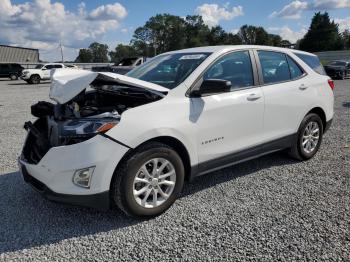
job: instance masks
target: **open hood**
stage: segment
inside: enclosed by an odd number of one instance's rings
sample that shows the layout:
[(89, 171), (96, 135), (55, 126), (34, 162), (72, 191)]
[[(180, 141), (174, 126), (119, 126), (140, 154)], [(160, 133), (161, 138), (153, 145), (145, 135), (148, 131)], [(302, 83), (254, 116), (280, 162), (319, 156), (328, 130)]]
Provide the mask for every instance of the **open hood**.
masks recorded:
[(63, 104), (69, 101), (90, 85), (96, 78), (101, 77), (106, 80), (139, 88), (147, 90), (158, 95), (162, 95), (163, 92), (167, 92), (170, 91), (166, 88), (156, 84), (119, 74), (106, 72), (94, 72), (85, 70), (75, 69), (58, 69), (53, 71), (52, 80), (49, 97), (58, 103)]

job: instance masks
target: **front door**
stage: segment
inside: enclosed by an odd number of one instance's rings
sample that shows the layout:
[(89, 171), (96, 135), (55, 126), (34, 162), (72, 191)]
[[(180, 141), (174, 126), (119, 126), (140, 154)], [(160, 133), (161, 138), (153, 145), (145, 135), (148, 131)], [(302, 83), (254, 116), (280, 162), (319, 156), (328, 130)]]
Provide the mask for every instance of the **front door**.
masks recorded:
[[(210, 94), (199, 98), (191, 98), (191, 105), (194, 116), (192, 120), (196, 123), (197, 131), (197, 147), (199, 163), (212, 162), (214, 166), (228, 156), (245, 149), (253, 147), (259, 143), (262, 130), (263, 130), (264, 104), (264, 99), (261, 88), (256, 86), (257, 80), (253, 71), (251, 55), (249, 51), (237, 51), (225, 55), (219, 59), (207, 69), (203, 76), (203, 80), (212, 79), (220, 79), (230, 81), (232, 85), (231, 92)], [(207, 168), (211, 168), (210, 164)]]

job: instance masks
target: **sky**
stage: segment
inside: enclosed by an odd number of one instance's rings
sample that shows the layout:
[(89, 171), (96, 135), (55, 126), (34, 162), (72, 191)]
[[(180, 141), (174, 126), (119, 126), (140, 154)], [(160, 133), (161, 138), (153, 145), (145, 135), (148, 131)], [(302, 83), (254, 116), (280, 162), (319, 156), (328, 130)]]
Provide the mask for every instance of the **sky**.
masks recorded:
[(53, 0), (0, 0), (0, 44), (6, 44), (34, 48), (38, 48), (40, 52), (40, 59), (48, 61), (60, 61), (60, 55), (59, 42), (63, 47), (65, 60), (74, 60), (80, 48), (85, 48), (95, 41), (107, 44), (112, 51), (118, 43), (128, 44), (136, 28), (143, 25), (151, 16), (164, 13), (181, 16), (198, 14), (203, 16), (204, 21), (209, 27), (220, 25), (227, 31), (236, 33), (243, 24), (262, 26), (270, 33), (279, 34), (285, 39), (294, 42), (306, 33), (313, 15), (316, 11), (328, 11), (332, 20), (333, 18), (339, 25), (340, 30), (350, 29), (350, 0), (259, 0), (216, 0), (212, 1), (204, 0), (87, 0), (63, 0), (59, 1)]

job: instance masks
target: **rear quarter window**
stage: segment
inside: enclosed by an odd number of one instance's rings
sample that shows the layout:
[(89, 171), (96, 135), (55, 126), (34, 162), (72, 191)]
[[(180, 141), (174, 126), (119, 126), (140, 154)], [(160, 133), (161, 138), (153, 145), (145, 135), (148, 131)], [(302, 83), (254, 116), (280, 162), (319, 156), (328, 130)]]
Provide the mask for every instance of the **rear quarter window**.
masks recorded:
[(310, 67), (317, 73), (322, 75), (326, 75), (326, 73), (318, 57), (317, 56), (309, 55), (298, 53), (293, 53), (298, 57), (305, 63)]

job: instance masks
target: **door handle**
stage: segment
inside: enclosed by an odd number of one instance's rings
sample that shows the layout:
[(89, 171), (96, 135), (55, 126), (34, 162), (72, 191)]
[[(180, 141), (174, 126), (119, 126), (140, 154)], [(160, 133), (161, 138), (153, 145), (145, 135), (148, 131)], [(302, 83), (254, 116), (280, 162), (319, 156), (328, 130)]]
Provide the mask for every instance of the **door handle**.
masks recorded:
[(302, 83), (299, 87), (300, 90), (305, 90), (309, 87), (307, 86), (303, 84)]
[(247, 97), (248, 102), (249, 101), (254, 101), (259, 99), (260, 97), (261, 99), (261, 95), (253, 93), (251, 94)]

